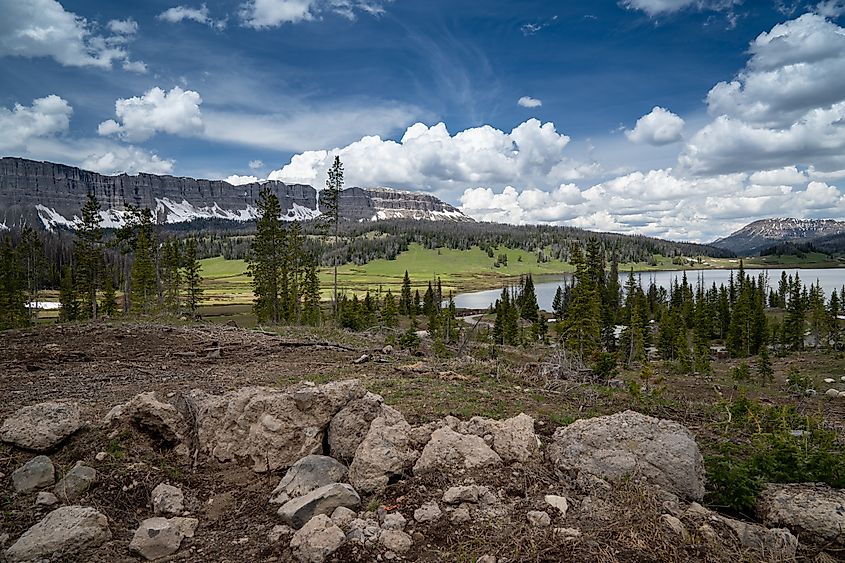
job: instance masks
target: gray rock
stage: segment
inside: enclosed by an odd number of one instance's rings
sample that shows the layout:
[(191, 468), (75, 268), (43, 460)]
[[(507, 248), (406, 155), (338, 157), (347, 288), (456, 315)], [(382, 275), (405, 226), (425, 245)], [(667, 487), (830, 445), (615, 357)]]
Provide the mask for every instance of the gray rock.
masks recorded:
[(57, 509), (49, 513), (40, 521), (24, 533), (5, 553), (8, 562), (29, 561), (61, 558), (65, 560), (72, 560), (84, 550), (96, 547), (111, 539), (111, 534), (106, 516), (92, 508), (77, 506), (65, 506)]
[(31, 459), (19, 468), (13, 472), (11, 476), (14, 490), (19, 493), (25, 493), (34, 490), (52, 485), (55, 481), (55, 470), (52, 462), (48, 456), (40, 455)]
[(396, 553), (401, 554), (407, 553), (413, 545), (413, 541), (410, 535), (399, 529), (390, 529), (382, 531), (379, 537), (379, 543), (387, 549)]
[(469, 508), (466, 504), (464, 504), (452, 511), (450, 518), (451, 522), (458, 524), (468, 522), (471, 520), (471, 516)]
[(342, 546), (346, 538), (342, 530), (332, 522), (330, 518), (324, 514), (320, 514), (310, 520), (299, 530), (294, 534), (290, 544), (295, 556), (300, 563), (321, 563)]
[(377, 540), (381, 532), (380, 528), (376, 522), (361, 518), (355, 518), (349, 525), (349, 532), (347, 535), (347, 540), (363, 543), (371, 543)]
[(770, 527), (783, 526), (796, 533), (805, 541), (809, 540), (820, 543), (833, 543), (841, 546), (845, 545), (845, 491), (820, 484), (768, 484), (758, 498), (757, 512), (764, 524)]
[(397, 512), (391, 512), (386, 514), (382, 523), (382, 529), (387, 530), (403, 530), (406, 524), (406, 520), (400, 512), (396, 511)]
[(683, 541), (688, 541), (689, 537), (689, 534), (686, 528), (680, 519), (670, 514), (663, 514), (660, 518), (660, 523), (667, 532)]
[(460, 423), (458, 431), (472, 434), (483, 438), (489, 436), (492, 449), (506, 462), (526, 462), (539, 455), (540, 441), (534, 431), (534, 418), (522, 413), (515, 417), (499, 421), (480, 417), (473, 417), (465, 425)]
[(550, 526), (551, 522), (551, 517), (547, 512), (543, 511), (529, 511), (527, 514), (527, 518), (530, 524), (535, 527), (546, 527)]
[(351, 522), (356, 519), (357, 515), (355, 511), (343, 506), (338, 506), (331, 514), (331, 521), (341, 528), (348, 528)]
[(331, 515), (337, 507), (341, 506), (352, 509), (360, 506), (360, 498), (356, 491), (348, 484), (334, 483), (317, 489), (287, 502), (278, 511), (278, 515), (287, 523), (295, 528), (299, 528), (314, 517), (318, 515)]
[(54, 494), (47, 491), (42, 491), (37, 494), (35, 502), (36, 506), (50, 507), (54, 506), (59, 503), (58, 499)]
[(455, 505), (465, 502), (474, 503), (478, 503), (481, 496), (488, 492), (488, 488), (476, 485), (464, 485), (460, 486), (455, 486), (451, 487), (445, 491), (442, 499), (444, 503)]
[(155, 517), (144, 520), (134, 534), (129, 546), (129, 550), (149, 560), (159, 559), (173, 554), (178, 551), (183, 539), (193, 537), (199, 520), (192, 518), (171, 518)]
[(497, 559), (495, 556), (487, 554), (487, 555), (480, 556), (476, 561), (476, 563), (497, 563)]
[(431, 522), (438, 520), (441, 517), (442, 513), (436, 501), (430, 501), (417, 508), (414, 512), (414, 520), (420, 523)]
[(155, 436), (172, 445), (181, 441), (185, 432), (183, 418), (172, 404), (159, 401), (153, 391), (138, 394), (125, 404), (114, 407), (105, 417), (104, 423), (110, 425), (122, 422), (127, 422)]
[(713, 520), (724, 523), (733, 531), (743, 547), (757, 552), (767, 560), (780, 561), (789, 561), (794, 560), (798, 545), (798, 539), (786, 528), (768, 528), (754, 524), (733, 519), (722, 516), (716, 516)]
[(336, 460), (330, 457), (319, 455), (309, 455), (299, 460), (290, 467), (285, 475), (272, 493), (271, 503), (278, 504), (283, 504), (292, 499), (327, 485), (343, 481), (347, 473), (346, 467)]
[(97, 482), (97, 471), (90, 467), (83, 465), (80, 462), (64, 476), (55, 487), (55, 494), (64, 502), (71, 502), (77, 499)]
[(384, 405), (380, 415), (372, 421), (366, 436), (359, 446), (349, 470), (349, 480), (359, 490), (366, 493), (372, 493), (382, 490), (392, 478), (405, 475), (419, 456), (411, 436), (412, 429), (399, 411)]
[(255, 472), (263, 472), (291, 466), (296, 461), (309, 454), (321, 453), (324, 433), (333, 416), (351, 401), (363, 397), (366, 391), (358, 380), (347, 380), (312, 386), (301, 384), (283, 390), (259, 387), (249, 387), (219, 395), (211, 395), (198, 390), (192, 391), (187, 399), (196, 411), (198, 449), (221, 461), (233, 461), (244, 458), (251, 460)]
[(342, 409), (332, 418), (328, 431), (328, 437), (330, 449), (332, 456), (350, 462), (354, 457), (357, 450), (369, 431), (371, 422), (381, 414), (383, 401), (381, 396), (368, 392), (365, 396), (359, 399), (352, 401)]
[(80, 419), (80, 412), (78, 404), (73, 403), (45, 402), (19, 409), (4, 421), (0, 429), (0, 441), (14, 444), (22, 448), (37, 451), (46, 451), (58, 445), (68, 437), (80, 429), (83, 425)]
[(576, 477), (583, 472), (605, 479), (615, 480), (628, 476), (641, 479), (683, 497), (700, 500), (704, 493), (704, 471), (703, 458), (691, 433), (683, 426), (673, 421), (655, 419), (630, 410), (614, 415), (578, 420), (572, 424), (557, 430), (547, 451), (548, 457), (559, 471)]
[(293, 535), (294, 531), (290, 526), (284, 525), (275, 525), (268, 534), (268, 542), (273, 543), (279, 542), (283, 538)]
[(565, 518), (568, 511), (569, 504), (567, 498), (563, 496), (555, 495), (545, 495), (544, 499), (546, 503), (556, 509), (561, 515), (561, 517)]
[(502, 465), (502, 459), (479, 436), (459, 434), (447, 426), (434, 431), (414, 467), (414, 475), (421, 475), (425, 473), (458, 469), (477, 469)]
[(177, 487), (161, 483), (154, 488), (151, 495), (151, 501), (154, 513), (158, 516), (167, 515), (180, 515), (184, 510), (184, 495), (181, 489)]

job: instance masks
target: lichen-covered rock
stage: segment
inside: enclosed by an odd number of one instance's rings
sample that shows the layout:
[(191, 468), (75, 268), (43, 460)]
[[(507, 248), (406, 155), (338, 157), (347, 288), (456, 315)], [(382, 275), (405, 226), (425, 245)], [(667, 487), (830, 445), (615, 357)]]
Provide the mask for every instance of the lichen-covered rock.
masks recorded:
[(668, 491), (690, 499), (702, 499), (704, 492), (704, 470), (703, 459), (694, 438), (687, 428), (674, 421), (658, 419), (629, 411), (612, 415), (579, 420), (556, 431), (547, 450), (548, 457), (558, 470), (576, 479), (581, 472), (612, 480), (628, 476), (645, 480)]
[(475, 469), (502, 465), (502, 459), (485, 442), (482, 438), (477, 436), (460, 434), (448, 427), (444, 427), (434, 431), (414, 467), (414, 473), (418, 475), (435, 471), (445, 471), (455, 469)]
[(152, 434), (169, 444), (175, 444), (181, 441), (185, 432), (183, 419), (177, 410), (172, 404), (160, 401), (156, 397), (155, 393), (151, 391), (138, 394), (125, 404), (116, 406), (105, 416), (104, 423), (110, 425), (124, 421)]
[(336, 508), (343, 506), (352, 509), (357, 508), (360, 504), (360, 498), (356, 491), (349, 484), (334, 483), (317, 489), (289, 501), (279, 508), (278, 513), (284, 522), (296, 528), (300, 528), (315, 516), (321, 514), (330, 516)]
[(804, 541), (845, 545), (845, 491), (820, 484), (768, 484), (758, 498), (757, 512), (764, 524), (768, 526), (783, 526), (795, 533)]
[(328, 431), (328, 438), (330, 450), (333, 457), (350, 462), (354, 457), (359, 446), (366, 436), (369, 430), (371, 422), (381, 414), (382, 406), (384, 402), (381, 396), (368, 392), (364, 397), (352, 401), (339, 411), (331, 420)]
[(64, 502), (73, 502), (94, 485), (97, 481), (97, 470), (78, 462), (59, 482), (55, 488), (55, 494)]
[(306, 455), (322, 453), (323, 436), (333, 416), (351, 401), (363, 397), (366, 391), (358, 380), (347, 380), (314, 386), (300, 385), (283, 390), (261, 387), (249, 387), (219, 395), (211, 395), (198, 390), (192, 391), (188, 399), (196, 410), (197, 434), (199, 449), (221, 461), (232, 461), (248, 457), (252, 462), (254, 471), (261, 472), (287, 467)]
[(184, 495), (182, 490), (178, 487), (173, 486), (162, 483), (154, 488), (151, 494), (151, 502), (154, 512), (157, 516), (168, 515), (176, 515), (181, 514), (184, 510)]
[(413, 545), (413, 541), (410, 535), (401, 530), (395, 529), (389, 529), (381, 532), (379, 536), (379, 543), (387, 549), (398, 554), (404, 554), (408, 552)]
[(198, 520), (193, 518), (171, 518), (155, 517), (144, 520), (134, 534), (129, 546), (129, 550), (149, 560), (159, 559), (173, 554), (178, 550), (184, 538), (192, 538), (198, 524)]
[(347, 467), (331, 457), (319, 455), (308, 455), (299, 460), (290, 467), (285, 475), (272, 493), (271, 504), (283, 504), (294, 498), (303, 495), (323, 486), (343, 481), (347, 473)]
[(294, 534), (290, 544), (295, 556), (300, 563), (322, 563), (333, 553), (342, 546), (346, 538), (342, 530), (325, 514), (320, 514), (311, 519)]
[(55, 481), (55, 468), (50, 458), (44, 455), (40, 455), (31, 459), (19, 468), (13, 472), (11, 476), (14, 490), (19, 493), (24, 493), (52, 485)]
[(539, 455), (540, 441), (534, 431), (534, 419), (528, 415), (522, 413), (514, 417), (498, 421), (479, 417), (473, 417), (466, 423), (461, 425), (457, 431), (476, 435), (482, 437), (488, 436), (492, 437), (492, 449), (506, 462), (525, 462)]
[(44, 402), (19, 409), (5, 420), (0, 428), (0, 441), (14, 444), (19, 447), (35, 451), (46, 451), (52, 449), (78, 430), (83, 426), (80, 417), (80, 410), (78, 404), (63, 402)]
[(438, 520), (442, 516), (442, 512), (436, 501), (431, 501), (424, 504), (414, 511), (414, 520), (420, 523), (430, 522)]
[(74, 560), (75, 556), (86, 549), (96, 547), (111, 539), (111, 533), (106, 516), (92, 508), (79, 506), (65, 506), (52, 511), (23, 534), (5, 553), (7, 560), (13, 562), (49, 560), (59, 558), (66, 560)]
[(373, 420), (365, 438), (356, 451), (355, 456), (349, 470), (349, 481), (359, 490), (366, 493), (376, 492), (386, 487), (391, 479), (406, 474), (419, 456), (419, 452), (414, 447), (410, 426), (399, 411), (385, 405), (379, 417)]
[(543, 511), (528, 511), (527, 516), (528, 522), (534, 527), (541, 528), (550, 526), (551, 522), (551, 517), (547, 512)]

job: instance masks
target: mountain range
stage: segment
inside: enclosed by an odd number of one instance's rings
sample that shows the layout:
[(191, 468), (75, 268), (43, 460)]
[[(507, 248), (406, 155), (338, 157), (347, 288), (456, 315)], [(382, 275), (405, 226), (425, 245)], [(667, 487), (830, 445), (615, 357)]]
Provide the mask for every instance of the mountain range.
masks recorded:
[[(242, 222), (254, 220), (257, 216), (255, 202), (261, 189), (267, 186), (279, 197), (285, 220), (302, 220), (313, 219), (321, 214), (316, 189), (310, 185), (285, 183), (277, 181), (256, 182), (235, 186), (224, 181), (149, 174), (107, 176), (65, 165), (10, 157), (0, 158), (0, 230), (31, 223), (50, 231), (62, 226), (72, 228), (89, 192), (96, 196), (101, 206), (102, 226), (117, 227), (123, 223), (130, 206), (151, 208), (159, 223), (179, 223), (202, 219), (219, 219)], [(338, 210), (343, 218), (359, 222), (394, 219), (473, 221), (458, 209), (429, 194), (380, 188), (367, 189), (355, 187), (341, 191)]]
[(725, 237), (712, 242), (712, 246), (729, 250), (739, 255), (750, 255), (757, 254), (777, 245), (805, 246), (810, 245), (829, 252), (841, 251), (845, 237), (845, 222), (826, 219), (771, 218), (755, 221)]

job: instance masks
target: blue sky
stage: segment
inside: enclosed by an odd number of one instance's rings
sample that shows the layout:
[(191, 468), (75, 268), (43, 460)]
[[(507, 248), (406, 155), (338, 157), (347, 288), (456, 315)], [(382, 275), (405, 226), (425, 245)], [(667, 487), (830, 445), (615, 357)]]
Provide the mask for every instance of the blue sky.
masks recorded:
[(845, 201), (837, 185), (845, 186), (845, 78), (845, 42), (843, 2), (708, 0), (508, 1), (500, 0), (247, 0), (203, 3), (186, 0), (114, 2), (87, 0), (0, 0), (5, 18), (0, 24), (0, 123), (5, 131), (0, 153), (61, 162), (109, 173), (146, 171), (241, 181), (270, 178), (322, 185), (327, 161), (339, 153), (346, 164), (348, 185), (382, 185), (433, 192), (482, 220), (553, 223), (705, 241), (762, 215), (845, 218)]

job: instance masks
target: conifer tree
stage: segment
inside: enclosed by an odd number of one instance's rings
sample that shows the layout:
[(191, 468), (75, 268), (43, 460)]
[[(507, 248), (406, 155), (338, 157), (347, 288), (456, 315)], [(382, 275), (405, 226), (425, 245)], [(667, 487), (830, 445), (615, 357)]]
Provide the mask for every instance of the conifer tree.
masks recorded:
[(103, 236), (100, 224), (100, 205), (93, 193), (89, 192), (81, 212), (81, 220), (76, 223), (74, 253), (77, 267), (76, 278), (81, 294), (85, 296), (86, 302), (85, 306), (86, 316), (96, 320), (98, 316), (98, 309), (97, 294), (101, 281), (101, 273), (104, 261), (103, 250)]
[(103, 299), (100, 305), (100, 311), (102, 315), (109, 317), (114, 316), (117, 312), (118, 307), (115, 288), (112, 275), (107, 272), (104, 278), (103, 285)]
[(72, 268), (68, 265), (63, 268), (60, 286), (59, 296), (60, 308), (58, 320), (62, 322), (74, 321), (80, 319), (80, 305), (75, 281)]
[(312, 257), (307, 263), (304, 280), (305, 288), (302, 316), (302, 322), (308, 325), (317, 326), (320, 324), (322, 316), (320, 306), (321, 297), (320, 292), (320, 285), (316, 262)]
[(421, 297), (418, 288), (414, 293), (414, 297), (412, 305), (413, 312), (412, 313), (412, 317), (422, 313)]
[(595, 270), (591, 271), (585, 262), (579, 246), (573, 245), (571, 252), (570, 262), (576, 267), (575, 279), (566, 313), (562, 323), (562, 332), (566, 346), (580, 357), (586, 360), (599, 350), (601, 345), (600, 334), (600, 299), (593, 278), (596, 274)]
[(281, 297), (285, 243), (285, 232), (281, 225), (281, 208), (278, 198), (267, 186), (260, 190), (256, 204), (259, 217), (257, 221), (256, 232), (250, 246), (251, 253), (249, 258), (248, 273), (252, 278), (254, 301), (253, 309), (260, 323), (266, 322), (279, 323), (283, 316)]
[[(46, 259), (43, 241), (36, 231), (31, 226), (27, 225), (22, 228), (20, 240), (17, 250), (25, 282), (28, 303), (35, 304), (40, 303), (39, 294), (46, 272)], [(37, 308), (31, 305), (28, 309), (29, 322), (33, 322), (37, 313)]]
[(535, 324), (539, 319), (539, 308), (536, 295), (534, 283), (530, 273), (525, 278), (522, 287), (520, 303), (520, 317)]
[(147, 314), (153, 312), (154, 305), (157, 301), (157, 285), (154, 249), (154, 243), (151, 237), (151, 229), (142, 227), (138, 234), (135, 245), (134, 260), (131, 271), (131, 311), (136, 314)]
[(183, 260), (180, 245), (176, 239), (171, 238), (164, 241), (162, 245), (161, 275), (163, 304), (166, 309), (174, 313), (178, 312), (181, 306), (181, 295), (183, 279), (182, 264)]
[[(326, 185), (326, 189), (322, 191), (320, 199), (323, 206), (323, 216), (328, 223), (333, 235), (335, 247), (337, 246), (339, 238), (340, 220), (340, 211), (339, 207), (340, 195), (344, 181), (344, 171), (339, 156), (335, 156), (332, 166), (329, 170)], [(337, 261), (335, 260), (333, 266), (333, 314), (337, 316), (338, 283), (337, 270)]]
[(411, 284), (408, 272), (406, 269), (401, 288), (399, 303), (399, 314), (406, 316), (412, 316), (412, 312), (413, 300)]
[(198, 259), (197, 252), (197, 243), (196, 238), (192, 237), (187, 239), (185, 246), (185, 250), (182, 262), (182, 271), (181, 276), (184, 280), (186, 305), (191, 314), (196, 314), (200, 302), (204, 291), (202, 287), (201, 265)]
[(19, 259), (10, 239), (0, 242), (0, 329), (6, 329), (24, 325), (29, 321), (29, 313), (27, 307), (26, 278)]
[(383, 301), (383, 305), (381, 311), (381, 324), (386, 327), (398, 327), (398, 312), (396, 302), (390, 290), (388, 290), (385, 295)]
[(765, 382), (769, 382), (772, 381), (774, 374), (769, 355), (767, 346), (763, 346), (760, 351), (757, 363), (757, 372), (761, 380)]

